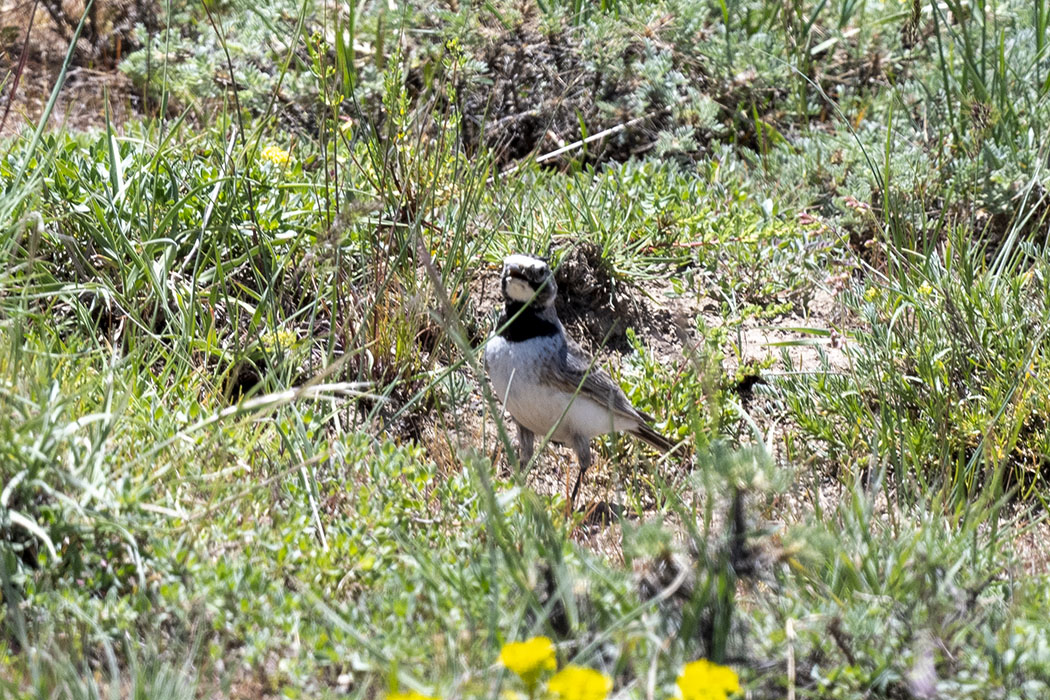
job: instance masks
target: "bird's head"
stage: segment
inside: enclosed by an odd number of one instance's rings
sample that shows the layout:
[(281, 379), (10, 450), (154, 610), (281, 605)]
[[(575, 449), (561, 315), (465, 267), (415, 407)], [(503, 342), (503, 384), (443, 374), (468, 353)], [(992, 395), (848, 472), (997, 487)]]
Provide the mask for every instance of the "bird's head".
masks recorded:
[(506, 302), (529, 303), (545, 308), (553, 305), (557, 292), (557, 286), (551, 270), (547, 262), (541, 258), (520, 254), (516, 254), (505, 257), (501, 278), (502, 292)]

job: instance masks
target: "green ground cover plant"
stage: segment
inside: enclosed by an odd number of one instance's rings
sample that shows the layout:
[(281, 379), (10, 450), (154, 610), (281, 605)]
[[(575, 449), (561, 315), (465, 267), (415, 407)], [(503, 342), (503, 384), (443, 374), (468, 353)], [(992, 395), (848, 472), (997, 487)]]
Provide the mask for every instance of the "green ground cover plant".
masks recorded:
[[(393, 697), (1043, 698), (1050, 689), (1045, 521), (1048, 442), (1047, 91), (1050, 87), (1046, 3), (751, 2), (328, 4), (165, 3), (120, 67), (147, 97), (137, 118), (80, 134), (40, 125), (2, 143), (0, 174), (0, 695), (20, 698)], [(566, 452), (550, 450), (531, 469), (518, 463), (478, 354), (499, 313), (498, 261), (518, 250), (551, 255), (568, 326), (682, 450), (665, 458), (618, 436), (600, 438), (580, 512), (566, 508)]]

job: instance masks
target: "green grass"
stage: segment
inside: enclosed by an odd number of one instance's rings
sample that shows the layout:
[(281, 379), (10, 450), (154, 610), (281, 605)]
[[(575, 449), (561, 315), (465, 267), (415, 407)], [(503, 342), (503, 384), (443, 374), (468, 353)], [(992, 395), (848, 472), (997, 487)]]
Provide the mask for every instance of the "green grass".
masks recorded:
[[(447, 697), (498, 697), (523, 687), (497, 660), (503, 643), (542, 634), (556, 642), (558, 659), (605, 672), (619, 697), (672, 697), (682, 664), (703, 657), (734, 668), (752, 698), (1044, 697), (1050, 685), (1046, 576), (1038, 555), (1047, 496), (1049, 274), (1046, 249), (1047, 7), (753, 2), (709, 7), (662, 1), (641, 3), (415, 6), (401, 14), (377, 7), (346, 17), (310, 5), (174, 7), (171, 27), (121, 66), (156, 101), (188, 106), (180, 119), (150, 116), (83, 135), (41, 130), (6, 142), (0, 165), (0, 687), (3, 697), (382, 697), (397, 687)], [(477, 352), (495, 324), (498, 261), (510, 251), (549, 252), (557, 264), (583, 251), (596, 251), (597, 289), (564, 289), (591, 304), (574, 330), (599, 349), (610, 341), (586, 322), (631, 311), (623, 342), (600, 355), (630, 398), (687, 448), (665, 459), (621, 436), (598, 440), (590, 493), (623, 510), (616, 525), (596, 525), (565, 511), (561, 452), (525, 473), (516, 462)], [(511, 37), (561, 59), (571, 80), (557, 104), (530, 105), (525, 62), (518, 92), (504, 100), (550, 118), (531, 156), (511, 164), (474, 120), (528, 129), (477, 104), (487, 85), (501, 89), (499, 42)], [(648, 120), (539, 165), (534, 156), (646, 114)], [(756, 350), (751, 333), (772, 328), (790, 338)], [(236, 97), (213, 79), (231, 68), (239, 79)]]

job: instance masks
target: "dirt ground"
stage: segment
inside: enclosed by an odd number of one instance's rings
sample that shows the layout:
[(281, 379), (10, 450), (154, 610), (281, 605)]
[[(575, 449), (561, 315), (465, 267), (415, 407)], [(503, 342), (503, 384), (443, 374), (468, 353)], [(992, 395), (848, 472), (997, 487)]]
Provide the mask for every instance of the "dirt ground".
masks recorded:
[[(31, 0), (0, 0), (0, 76), (3, 80), (0, 98), (0, 114), (8, 113), (0, 128), (0, 138), (14, 136), (23, 130), (35, 128), (49, 100), (67, 53), (68, 43), (46, 10)], [(120, 124), (137, 112), (142, 101), (128, 78), (114, 67), (106, 67), (107, 61), (87, 59), (83, 50), (75, 53), (48, 123), (50, 130), (63, 128), (74, 131), (87, 131), (104, 127), (107, 101), (115, 124)], [(19, 63), (24, 60), (21, 73), (16, 83)], [(26, 43), (27, 29), (30, 37)]]

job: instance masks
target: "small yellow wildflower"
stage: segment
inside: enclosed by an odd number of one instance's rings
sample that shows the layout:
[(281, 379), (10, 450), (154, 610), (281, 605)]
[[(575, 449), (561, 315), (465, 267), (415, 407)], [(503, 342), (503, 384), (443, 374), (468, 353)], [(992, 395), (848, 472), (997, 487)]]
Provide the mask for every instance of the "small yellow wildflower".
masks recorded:
[(864, 296), (865, 300), (869, 302), (873, 302), (879, 298), (881, 294), (881, 290), (877, 287), (871, 287), (866, 290)]
[(298, 337), (295, 331), (286, 328), (282, 328), (274, 332), (266, 332), (260, 336), (260, 342), (267, 352), (272, 352), (279, 349), (286, 350), (293, 347), (298, 341)]
[(262, 158), (276, 166), (283, 167), (287, 165), (290, 157), (289, 152), (275, 145), (269, 145), (263, 149), (261, 154)]
[(919, 295), (924, 296), (928, 296), (933, 293), (933, 289), (931, 285), (927, 282), (923, 282), (917, 290)]
[(604, 674), (591, 669), (577, 666), (569, 665), (553, 676), (548, 685), (548, 691), (562, 700), (604, 700), (612, 689), (612, 680)]
[(677, 685), (683, 700), (725, 700), (730, 695), (741, 691), (737, 674), (730, 668), (713, 663), (705, 659), (701, 659), (685, 665), (677, 680)]
[(540, 675), (545, 671), (550, 671), (556, 668), (555, 648), (553, 643), (548, 637), (538, 636), (523, 642), (513, 642), (505, 644), (501, 650), (499, 659), (504, 666), (519, 676), (531, 693)]
[(400, 692), (390, 693), (385, 700), (438, 700), (438, 698), (421, 694), (415, 691), (410, 691), (408, 692)]

